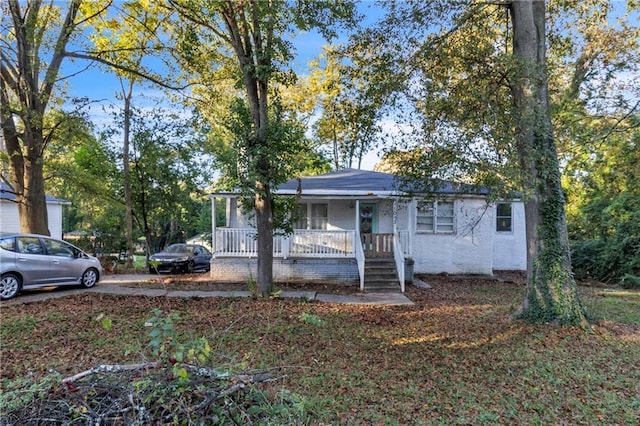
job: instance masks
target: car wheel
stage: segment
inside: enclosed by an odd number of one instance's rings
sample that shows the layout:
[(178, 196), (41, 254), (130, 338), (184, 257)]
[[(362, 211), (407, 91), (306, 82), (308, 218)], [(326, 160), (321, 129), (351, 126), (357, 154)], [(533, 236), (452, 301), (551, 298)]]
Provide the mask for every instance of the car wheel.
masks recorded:
[(7, 300), (17, 296), (20, 291), (21, 287), (21, 281), (19, 277), (14, 274), (8, 273), (1, 276), (0, 282), (0, 300)]
[(186, 266), (185, 268), (185, 272), (188, 273), (193, 273), (195, 268), (195, 266), (194, 261), (189, 261)]
[(98, 280), (98, 271), (92, 268), (89, 268), (83, 273), (82, 278), (82, 285), (86, 288), (91, 288), (95, 286), (97, 284)]

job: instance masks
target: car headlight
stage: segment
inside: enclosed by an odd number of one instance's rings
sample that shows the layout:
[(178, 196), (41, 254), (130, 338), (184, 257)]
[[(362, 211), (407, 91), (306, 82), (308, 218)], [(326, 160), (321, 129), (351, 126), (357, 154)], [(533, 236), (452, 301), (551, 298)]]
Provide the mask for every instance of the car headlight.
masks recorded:
[(187, 256), (182, 256), (184, 257), (180, 257), (175, 260), (178, 262), (185, 262), (189, 260), (189, 257)]

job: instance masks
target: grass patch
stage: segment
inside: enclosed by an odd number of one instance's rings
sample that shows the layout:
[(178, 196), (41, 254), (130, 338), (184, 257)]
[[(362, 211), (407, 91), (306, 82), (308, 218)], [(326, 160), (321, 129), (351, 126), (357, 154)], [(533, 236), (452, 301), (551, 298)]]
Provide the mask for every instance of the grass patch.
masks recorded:
[[(220, 364), (230, 363), (254, 369), (282, 366), (287, 378), (272, 391), (273, 395), (283, 388), (305, 397), (305, 409), (313, 415), (314, 424), (623, 424), (636, 425), (640, 408), (640, 314), (638, 292), (581, 287), (581, 296), (590, 310), (603, 319), (589, 331), (573, 328), (526, 324), (509, 318), (524, 296), (524, 286), (481, 279), (428, 277), (431, 290), (409, 288), (408, 295), (417, 303), (413, 306), (391, 307), (339, 305), (276, 299), (173, 299), (86, 294), (34, 304), (2, 307), (2, 344), (0, 350), (1, 366), (0, 375), (13, 381), (28, 374), (55, 370), (66, 376), (103, 363), (139, 362), (147, 338), (144, 322), (153, 308), (180, 314), (174, 325), (176, 334), (182, 341), (206, 337)], [(97, 317), (111, 319), (111, 329), (104, 329)], [(24, 341), (38, 342), (27, 349), (20, 346)]]
[(583, 302), (591, 314), (598, 319), (636, 325), (640, 327), (640, 290), (633, 290), (614, 288), (600, 288), (586, 287), (580, 289), (580, 294)]

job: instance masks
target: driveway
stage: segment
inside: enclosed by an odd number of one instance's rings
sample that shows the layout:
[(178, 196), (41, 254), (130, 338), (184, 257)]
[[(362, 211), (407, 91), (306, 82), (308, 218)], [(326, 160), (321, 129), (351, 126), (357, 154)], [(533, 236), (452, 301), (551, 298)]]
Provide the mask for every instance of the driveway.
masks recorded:
[[(157, 279), (158, 275), (146, 274), (113, 274), (103, 276), (98, 285), (90, 289), (69, 287), (50, 287), (22, 292), (17, 298), (0, 302), (0, 306), (8, 306), (18, 304), (26, 304), (44, 301), (49, 299), (66, 297), (70, 295), (89, 293), (96, 293), (120, 295), (159, 297), (180, 297), (184, 298), (193, 297), (205, 298), (210, 297), (251, 297), (250, 291), (220, 291), (182, 290), (168, 290), (160, 288), (144, 288), (128, 285)], [(282, 291), (279, 297), (313, 300), (330, 303), (377, 305), (411, 305), (414, 303), (402, 293), (360, 293), (351, 295), (323, 294), (312, 291)]]

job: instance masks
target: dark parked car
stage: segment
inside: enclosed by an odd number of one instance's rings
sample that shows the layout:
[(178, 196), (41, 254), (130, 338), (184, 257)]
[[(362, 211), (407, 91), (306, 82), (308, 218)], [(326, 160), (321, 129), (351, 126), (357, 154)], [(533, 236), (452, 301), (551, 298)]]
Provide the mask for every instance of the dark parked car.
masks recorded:
[(22, 289), (30, 289), (50, 286), (73, 285), (81, 285), (87, 288), (95, 286), (99, 281), (102, 270), (99, 260), (87, 254), (78, 248), (64, 241), (41, 235), (12, 233), (0, 233), (0, 300), (6, 300), (17, 296)]
[(201, 245), (189, 244), (172, 244), (167, 247), (161, 252), (151, 255), (149, 259), (149, 270), (151, 273), (174, 272), (181, 272), (190, 273), (196, 271), (209, 271), (212, 254), (207, 248)]

